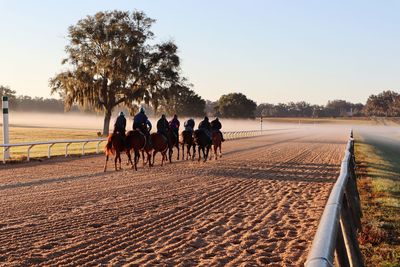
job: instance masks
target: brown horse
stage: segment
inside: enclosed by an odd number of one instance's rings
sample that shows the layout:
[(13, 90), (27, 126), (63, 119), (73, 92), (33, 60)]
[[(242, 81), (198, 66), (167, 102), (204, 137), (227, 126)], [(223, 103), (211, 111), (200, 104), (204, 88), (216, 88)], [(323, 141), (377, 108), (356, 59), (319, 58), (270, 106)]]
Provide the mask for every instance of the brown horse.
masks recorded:
[(198, 130), (200, 129), (196, 130), (195, 130), (193, 134), (195, 144), (198, 146), (198, 151), (199, 157), (198, 161), (202, 160), (201, 159), (201, 150), (203, 153), (203, 161), (206, 162), (208, 157), (211, 146), (211, 143), (209, 138), (207, 134), (202, 130)]
[[(222, 156), (222, 150), (221, 152), (222, 146), (222, 137), (220, 133), (216, 131), (215, 130), (212, 134), (212, 143), (215, 159), (216, 160), (219, 158), (217, 157), (221, 158)], [(212, 155), (210, 155), (210, 160), (212, 157)], [(219, 150), (219, 155), (218, 152), (218, 148)]]
[(163, 167), (164, 160), (167, 160), (167, 152), (169, 147), (167, 139), (161, 134), (157, 133), (152, 133), (151, 136), (151, 140), (153, 148), (153, 158), (152, 163), (154, 166), (155, 156), (159, 151), (161, 153), (162, 157), (161, 167), (162, 165)]
[[(192, 132), (190, 131), (184, 130), (181, 134), (181, 140), (180, 142), (182, 146), (182, 157), (184, 160), (185, 154), (185, 146), (186, 144), (187, 148), (186, 160), (190, 159), (188, 158), (194, 159), (196, 151), (195, 149), (195, 145)], [(193, 157), (191, 154), (190, 149), (193, 148)]]
[(139, 131), (137, 130), (132, 130), (134, 131), (129, 131), (127, 134), (126, 140), (129, 151), (129, 155), (133, 149), (134, 154), (134, 167), (136, 171), (137, 169), (137, 164), (140, 158), (140, 151), (144, 149), (147, 141), (145, 135)]
[(105, 147), (105, 151), (106, 159), (104, 169), (104, 173), (107, 169), (107, 164), (109, 157), (110, 156), (115, 154), (115, 170), (117, 171), (118, 170), (117, 163), (117, 159), (119, 162), (119, 167), (120, 171), (122, 169), (121, 164), (121, 152), (125, 151), (126, 152), (128, 157), (128, 161), (132, 164), (131, 156), (130, 155), (129, 150), (125, 145), (123, 140), (124, 136), (120, 133), (110, 134), (108, 137), (107, 143)]
[(168, 151), (169, 161), (171, 164), (172, 160), (173, 148), (176, 147), (178, 152), (177, 159), (178, 161), (180, 157), (179, 154), (180, 154), (179, 143), (179, 136), (178, 136), (171, 130), (169, 130), (167, 134), (168, 138)]

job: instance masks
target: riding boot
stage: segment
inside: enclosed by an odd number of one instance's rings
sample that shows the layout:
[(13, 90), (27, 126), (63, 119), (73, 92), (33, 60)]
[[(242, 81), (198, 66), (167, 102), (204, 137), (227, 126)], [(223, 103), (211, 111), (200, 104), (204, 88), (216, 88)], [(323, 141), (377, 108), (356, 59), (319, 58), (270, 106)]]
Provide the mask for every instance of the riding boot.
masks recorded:
[(225, 140), (223, 136), (222, 132), (220, 132), (221, 138), (221, 142), (224, 142)]

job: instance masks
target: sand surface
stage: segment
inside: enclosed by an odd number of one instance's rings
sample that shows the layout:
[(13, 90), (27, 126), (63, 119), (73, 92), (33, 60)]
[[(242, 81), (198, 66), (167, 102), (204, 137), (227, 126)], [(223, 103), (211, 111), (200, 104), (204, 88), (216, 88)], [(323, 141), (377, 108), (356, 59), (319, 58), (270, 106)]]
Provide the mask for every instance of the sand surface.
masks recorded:
[(299, 266), (304, 263), (330, 190), (339, 172), (339, 165), (342, 158), (348, 133), (346, 131), (301, 129), (271, 131), (264, 136), (224, 142), (222, 159), (205, 163), (181, 161), (159, 167), (159, 158), (154, 168), (142, 167), (136, 172), (126, 167), (123, 171), (115, 172), (110, 163), (108, 172), (102, 173), (104, 156), (92, 156), (68, 159), (54, 159), (23, 164), (0, 166), (0, 265), (10, 266), (33, 265), (54, 266), (58, 265), (81, 266), (105, 265), (119, 266)]

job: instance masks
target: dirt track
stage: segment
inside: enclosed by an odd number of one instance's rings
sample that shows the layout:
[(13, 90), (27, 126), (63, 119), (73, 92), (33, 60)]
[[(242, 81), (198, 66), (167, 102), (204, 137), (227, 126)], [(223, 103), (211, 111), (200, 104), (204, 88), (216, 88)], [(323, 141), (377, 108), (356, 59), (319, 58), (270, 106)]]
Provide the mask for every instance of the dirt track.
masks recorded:
[(151, 169), (141, 167), (137, 172), (128, 169), (118, 172), (114, 171), (110, 163), (108, 173), (102, 172), (104, 158), (99, 156), (70, 159), (55, 159), (43, 162), (5, 166), (0, 166), (0, 265), (75, 265), (85, 266), (102, 264), (107, 265), (217, 266), (221, 265), (244, 266), (299, 266), (304, 262), (331, 187), (337, 176), (347, 137), (346, 132), (327, 131), (316, 133), (311, 130), (270, 131), (267, 136), (224, 142), (224, 155), (222, 159), (205, 163), (191, 162), (174, 162), (163, 167), (157, 166)]

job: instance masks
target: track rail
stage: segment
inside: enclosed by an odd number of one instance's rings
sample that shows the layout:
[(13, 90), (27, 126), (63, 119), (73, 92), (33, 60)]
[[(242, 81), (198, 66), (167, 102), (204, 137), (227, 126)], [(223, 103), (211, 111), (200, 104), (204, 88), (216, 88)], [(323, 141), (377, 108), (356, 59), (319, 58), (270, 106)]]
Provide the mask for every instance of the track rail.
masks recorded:
[(360, 216), (361, 218), (361, 209), (355, 174), (354, 145), (353, 134), (352, 131), (345, 152), (344, 158), (341, 164), (341, 171), (328, 199), (309, 253), (305, 265), (307, 267), (349, 266), (364, 266), (362, 257), (357, 240), (357, 232), (361, 227)]

